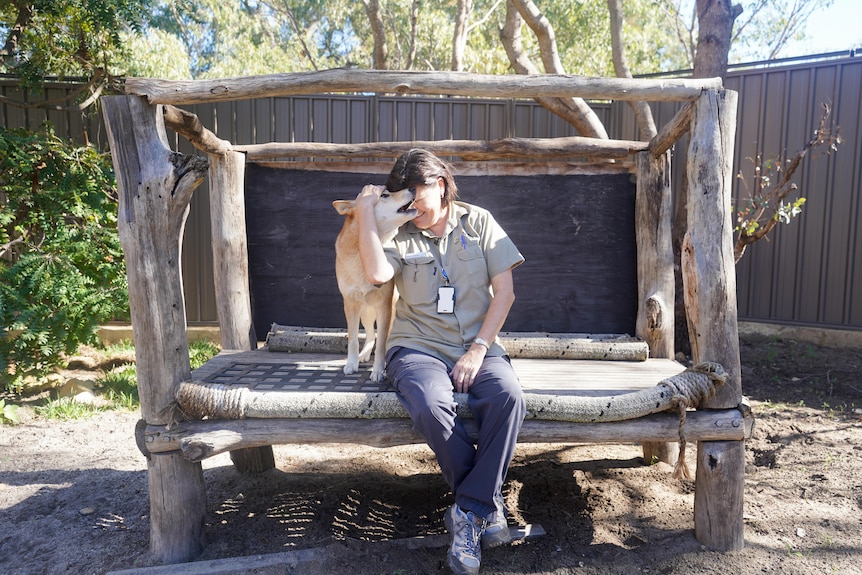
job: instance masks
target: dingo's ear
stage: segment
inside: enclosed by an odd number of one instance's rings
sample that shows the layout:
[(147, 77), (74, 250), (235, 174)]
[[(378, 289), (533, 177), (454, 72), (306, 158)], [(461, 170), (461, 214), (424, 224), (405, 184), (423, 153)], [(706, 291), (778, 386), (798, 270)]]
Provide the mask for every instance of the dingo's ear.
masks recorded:
[(355, 205), (355, 200), (335, 200), (332, 204), (336, 211), (341, 215), (347, 215), (354, 209)]

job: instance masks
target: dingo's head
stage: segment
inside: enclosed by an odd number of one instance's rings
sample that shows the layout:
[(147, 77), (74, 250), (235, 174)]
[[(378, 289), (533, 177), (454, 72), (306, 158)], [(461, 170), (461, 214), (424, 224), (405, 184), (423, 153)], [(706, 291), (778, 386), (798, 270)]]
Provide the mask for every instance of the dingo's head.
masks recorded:
[[(375, 217), (377, 224), (378, 234), (385, 240), (390, 239), (401, 225), (413, 219), (418, 211), (412, 207), (416, 193), (408, 189), (393, 192), (388, 190), (383, 190), (375, 207)], [(355, 200), (335, 200), (333, 205), (338, 213), (345, 216), (351, 216), (355, 207)]]

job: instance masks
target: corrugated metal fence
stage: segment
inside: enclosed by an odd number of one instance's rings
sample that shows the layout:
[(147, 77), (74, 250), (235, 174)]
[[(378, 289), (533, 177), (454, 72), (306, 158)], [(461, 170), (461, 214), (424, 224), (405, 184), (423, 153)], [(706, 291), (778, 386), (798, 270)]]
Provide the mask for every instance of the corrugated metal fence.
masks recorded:
[[(798, 150), (811, 137), (819, 121), (823, 104), (829, 104), (844, 141), (837, 154), (826, 156), (818, 152), (805, 160), (796, 177), (800, 194), (808, 198), (802, 217), (788, 226), (778, 225), (770, 240), (752, 245), (737, 267), (740, 319), (784, 324), (862, 330), (862, 125), (862, 58), (847, 57), (735, 70), (728, 74), (725, 86), (739, 92), (739, 118), (734, 172), (750, 178), (756, 155), (768, 158)], [(531, 101), (361, 96), (321, 96), (266, 99), (195, 106), (188, 108), (220, 137), (240, 145), (278, 141), (356, 142), (519, 137), (551, 137), (576, 134), (572, 128)], [(183, 259), (188, 316), (191, 323), (215, 322), (211, 251), (209, 241), (208, 191), (204, 185), (195, 195), (186, 230)], [(2, 109), (3, 127), (36, 127), (46, 120), (53, 122), (57, 135), (100, 144), (105, 140), (99, 115), (25, 110), (6, 105)], [(636, 129), (628, 106), (615, 103), (594, 105), (612, 137), (637, 139)], [(39, 95), (25, 95), (33, 101), (54, 97), (71, 88), (57, 83)], [(670, 106), (653, 107), (659, 126), (676, 111)], [(13, 83), (0, 83), (0, 93), (21, 99)], [(181, 137), (176, 143), (180, 152), (194, 152)], [(674, 158), (678, 164), (685, 160), (685, 149), (677, 149)], [(745, 188), (737, 181), (737, 195)]]

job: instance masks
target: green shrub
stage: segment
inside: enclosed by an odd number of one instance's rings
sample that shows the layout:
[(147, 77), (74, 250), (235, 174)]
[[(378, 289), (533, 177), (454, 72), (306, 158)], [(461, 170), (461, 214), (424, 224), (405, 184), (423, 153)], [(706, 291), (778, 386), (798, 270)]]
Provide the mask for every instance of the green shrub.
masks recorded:
[(107, 399), (117, 408), (131, 410), (139, 408), (139, 399), (136, 368), (134, 364), (126, 364), (115, 368), (104, 374), (98, 381)]
[(192, 370), (197, 369), (219, 352), (218, 345), (210, 341), (203, 340), (189, 343), (189, 352), (190, 366)]
[(59, 365), (64, 354), (73, 354), (81, 343), (95, 343), (97, 326), (110, 319), (128, 318), (128, 300), (124, 261), (117, 231), (117, 192), (109, 158), (92, 147), (77, 147), (56, 137), (47, 126), (42, 132), (0, 129), (0, 389), (15, 389), (26, 375), (42, 376)]
[(19, 422), (18, 413), (18, 405), (6, 404), (5, 400), (0, 399), (0, 425), (5, 424), (15, 425)]
[(80, 420), (89, 418), (98, 413), (107, 410), (102, 406), (94, 405), (77, 401), (73, 398), (69, 397), (62, 397), (35, 407), (35, 413), (42, 418), (53, 420)]

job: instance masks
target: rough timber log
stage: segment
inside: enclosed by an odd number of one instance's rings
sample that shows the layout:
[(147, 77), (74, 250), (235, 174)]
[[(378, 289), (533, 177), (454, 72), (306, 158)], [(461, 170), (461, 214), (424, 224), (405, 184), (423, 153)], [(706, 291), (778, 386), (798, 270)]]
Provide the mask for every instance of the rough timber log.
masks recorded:
[[(221, 154), (210, 154), (210, 205), (216, 306), (220, 324), (221, 346), (227, 349), (250, 350), (256, 348), (257, 344), (252, 318), (248, 268), (244, 186), (245, 156), (239, 152), (227, 151)], [(245, 472), (261, 472), (275, 467), (274, 453), (270, 445), (231, 452), (231, 459), (238, 470)]]
[[(693, 360), (699, 362), (707, 359), (723, 364), (730, 376), (725, 387), (706, 403), (706, 408), (721, 409), (739, 405), (742, 398), (737, 317), (736, 281), (733, 251), (731, 195), (733, 152), (737, 96), (735, 92), (709, 90), (700, 97), (693, 108), (687, 171), (689, 189), (688, 222), (681, 255), (684, 292)], [(740, 441), (699, 442), (695, 496), (695, 534), (701, 542), (715, 550), (741, 550), (744, 544), (743, 534), (744, 442)]]
[[(207, 165), (202, 158), (175, 153), (168, 147), (161, 110), (132, 95), (101, 98), (119, 191), (119, 233), (126, 259), (142, 416), (149, 424), (166, 424), (171, 421), (175, 386), (191, 377), (180, 266), (181, 239), (192, 193), (206, 175)], [(150, 542), (152, 553), (164, 562), (174, 563), (194, 559), (204, 548), (205, 496), (201, 466), (176, 453), (148, 457), (148, 475), (151, 521)]]
[[(167, 430), (165, 426), (147, 426), (143, 432), (143, 444), (149, 453), (163, 453), (179, 450), (192, 461), (198, 461), (234, 449), (260, 445), (344, 442), (383, 448), (424, 442), (414, 430), (409, 419), (303, 419), (256, 419), (183, 422)], [(663, 412), (634, 420), (600, 424), (526, 420), (518, 437), (521, 443), (540, 442), (591, 443), (633, 443), (644, 440), (659, 442), (676, 440), (679, 433), (679, 416)], [(689, 412), (684, 431), (689, 441), (737, 440), (750, 436), (752, 425), (751, 413), (735, 409), (711, 412)], [(472, 420), (465, 420), (465, 426), (475, 441), (479, 432)]]
[(412, 147), (424, 148), (440, 156), (459, 156), (465, 161), (478, 161), (504, 159), (521, 159), (528, 158), (533, 161), (540, 161), (552, 158), (584, 158), (610, 160), (621, 160), (634, 153), (648, 149), (649, 144), (645, 142), (601, 139), (574, 136), (551, 138), (509, 138), (486, 141), (452, 140), (340, 144), (308, 142), (258, 144), (254, 145), (234, 146), (235, 150), (245, 152), (250, 162), (286, 157), (394, 158)]
[[(673, 251), (671, 242), (672, 204), (670, 152), (666, 152), (656, 157), (648, 152), (642, 152), (637, 155), (637, 186), (635, 212), (636, 235), (638, 250), (637, 264), (638, 290), (638, 312), (636, 320), (636, 334), (649, 345), (650, 357), (672, 359), (674, 355), (674, 282)], [(644, 460), (650, 462), (656, 460), (671, 463), (677, 459), (679, 448), (676, 443), (659, 443), (645, 442), (643, 446)]]
[(126, 93), (147, 97), (150, 103), (182, 105), (187, 104), (334, 92), (365, 92), (407, 94), (425, 94), (500, 98), (567, 97), (629, 101), (676, 101), (697, 99), (704, 89), (721, 89), (721, 78), (636, 80), (621, 78), (595, 78), (579, 76), (543, 74), (511, 76), (481, 75), (458, 72), (438, 72), (332, 69), (318, 72), (289, 73), (213, 80), (166, 80), (143, 78), (127, 78), (125, 84)]

